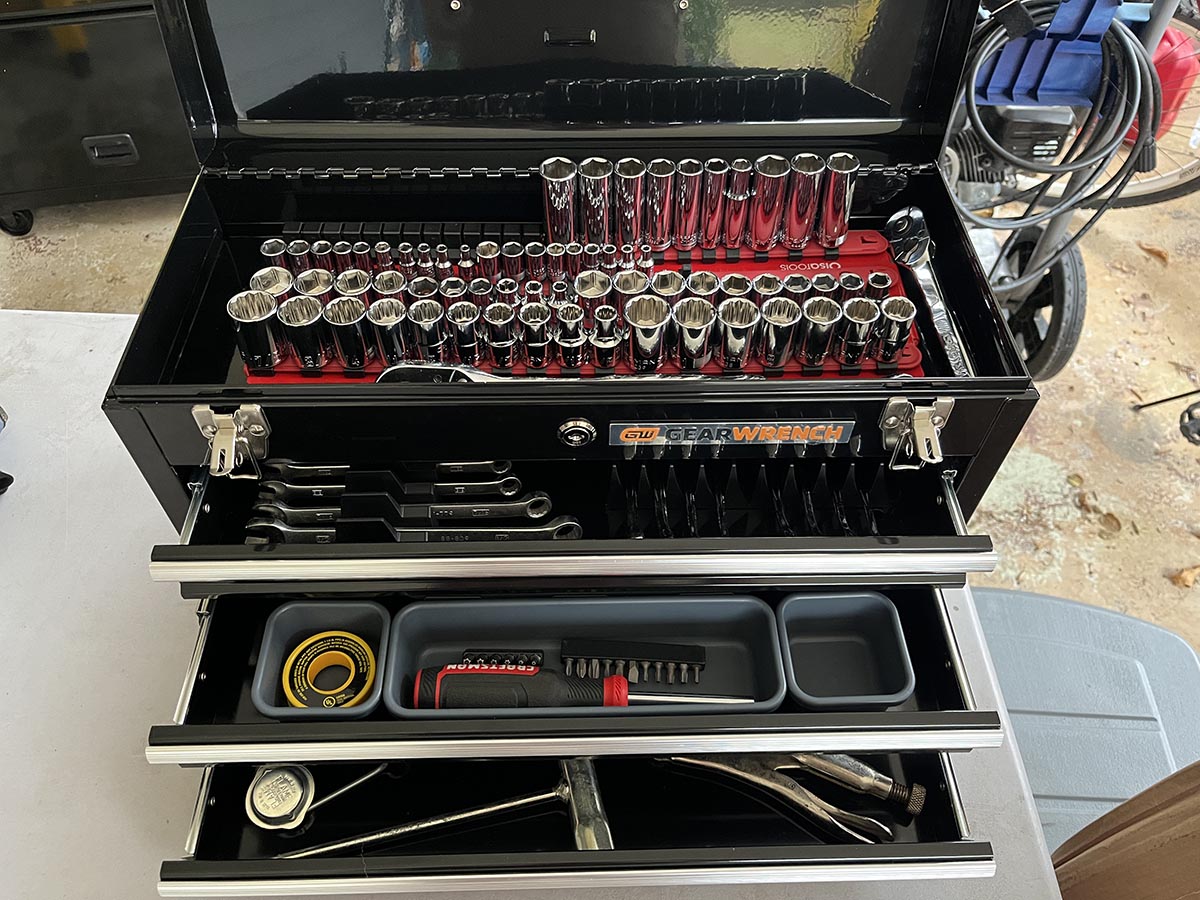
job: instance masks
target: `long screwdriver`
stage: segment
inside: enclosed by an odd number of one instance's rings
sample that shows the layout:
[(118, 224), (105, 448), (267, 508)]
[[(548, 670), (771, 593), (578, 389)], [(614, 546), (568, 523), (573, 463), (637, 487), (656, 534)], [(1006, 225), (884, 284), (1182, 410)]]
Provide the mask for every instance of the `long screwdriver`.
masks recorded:
[(538, 666), (455, 664), (419, 670), (414, 681), (412, 707), (418, 709), (472, 709), (625, 706), (632, 704), (718, 704), (735, 705), (754, 703), (750, 697), (632, 692), (625, 676), (615, 675), (599, 680), (570, 676)]

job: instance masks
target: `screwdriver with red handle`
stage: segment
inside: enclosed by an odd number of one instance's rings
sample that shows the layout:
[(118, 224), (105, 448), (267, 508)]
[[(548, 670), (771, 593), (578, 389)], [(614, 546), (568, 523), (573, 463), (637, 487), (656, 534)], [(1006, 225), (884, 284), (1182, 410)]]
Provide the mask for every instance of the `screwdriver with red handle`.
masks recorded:
[(413, 692), (413, 709), (479, 709), (626, 706), (633, 704), (746, 704), (755, 702), (749, 697), (631, 692), (625, 676), (613, 675), (601, 680), (567, 676), (557, 671), (536, 666), (508, 665), (455, 664), (421, 669), (416, 675)]

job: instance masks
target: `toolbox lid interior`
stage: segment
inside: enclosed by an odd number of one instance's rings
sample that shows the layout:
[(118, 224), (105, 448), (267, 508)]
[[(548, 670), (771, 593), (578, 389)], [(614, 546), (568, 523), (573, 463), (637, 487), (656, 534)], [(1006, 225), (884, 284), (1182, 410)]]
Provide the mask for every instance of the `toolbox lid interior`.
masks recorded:
[(842, 148), (876, 151), (880, 162), (931, 162), (937, 157), (953, 108), (974, 21), (975, 5), (947, 0), (558, 0), (341, 0), (337, 4), (316, 0), (163, 0), (159, 6), (167, 44), (201, 164), (217, 168), (379, 167), (442, 164), (536, 165), (551, 144), (564, 153), (576, 146), (651, 147), (676, 140), (728, 147), (784, 137), (793, 142), (835, 139)]

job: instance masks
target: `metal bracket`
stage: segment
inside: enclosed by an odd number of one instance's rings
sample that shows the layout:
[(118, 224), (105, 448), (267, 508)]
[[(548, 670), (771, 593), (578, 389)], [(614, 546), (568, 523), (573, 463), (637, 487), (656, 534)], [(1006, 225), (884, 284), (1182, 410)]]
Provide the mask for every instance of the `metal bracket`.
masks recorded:
[(884, 447), (893, 451), (888, 467), (893, 470), (907, 470), (918, 469), (927, 463), (941, 463), (943, 458), (940, 440), (940, 431), (948, 419), (954, 405), (954, 400), (950, 398), (938, 398), (928, 405), (917, 405), (902, 397), (889, 399), (879, 421)]
[[(219, 413), (206, 405), (195, 406), (192, 410), (193, 417), (202, 434), (210, 442), (211, 450), (208, 466), (210, 474), (238, 479), (260, 479), (261, 471), (257, 461), (266, 458), (270, 429), (261, 406), (248, 403), (229, 413)], [(249, 466), (250, 471), (239, 471)]]

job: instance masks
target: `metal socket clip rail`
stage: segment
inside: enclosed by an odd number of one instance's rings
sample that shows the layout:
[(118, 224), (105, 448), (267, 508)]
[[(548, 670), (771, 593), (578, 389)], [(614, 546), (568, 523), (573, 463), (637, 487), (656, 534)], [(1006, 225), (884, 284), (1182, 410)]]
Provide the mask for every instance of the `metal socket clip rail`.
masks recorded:
[(756, 252), (766, 252), (780, 244), (791, 250), (800, 250), (813, 240), (829, 250), (839, 247), (848, 235), (855, 183), (861, 167), (856, 155), (839, 151), (826, 158), (812, 153), (799, 153), (790, 159), (770, 153), (753, 160), (687, 159), (676, 161), (658, 158), (646, 162), (629, 156), (614, 162), (594, 156), (578, 164), (564, 157), (549, 157), (540, 167), (547, 240), (565, 245), (574, 242), (636, 246), (644, 242), (652, 251), (749, 247)]

